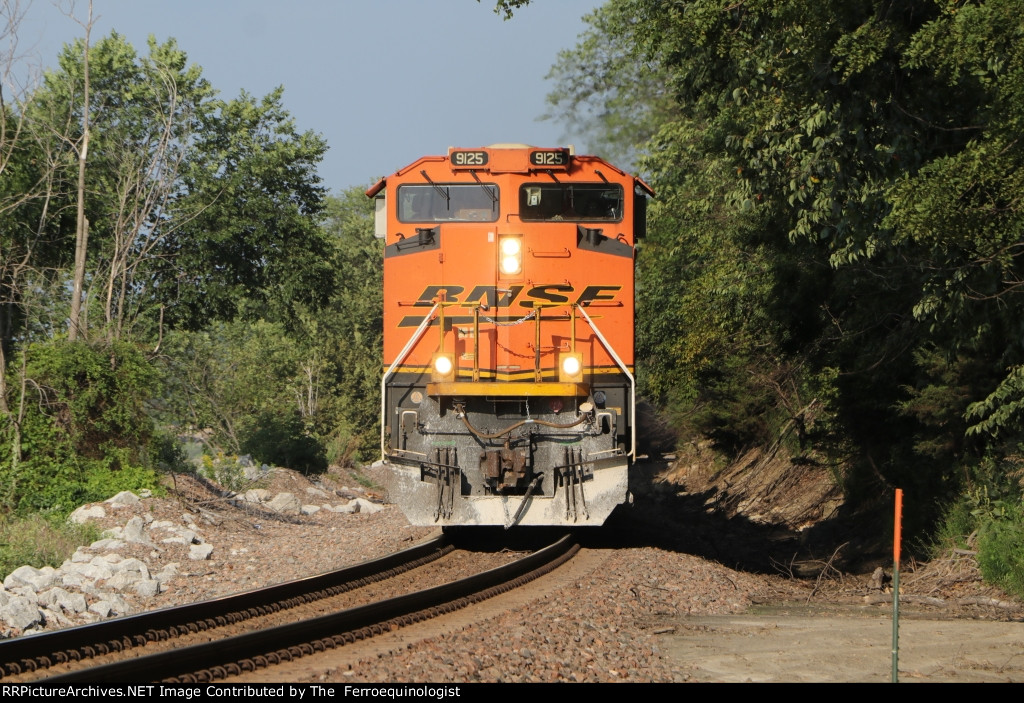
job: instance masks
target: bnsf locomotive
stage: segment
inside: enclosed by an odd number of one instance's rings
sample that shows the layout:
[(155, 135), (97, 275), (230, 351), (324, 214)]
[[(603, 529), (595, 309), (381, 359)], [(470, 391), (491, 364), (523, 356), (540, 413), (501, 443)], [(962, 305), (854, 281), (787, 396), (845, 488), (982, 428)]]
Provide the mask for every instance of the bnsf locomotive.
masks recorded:
[(377, 183), (366, 194), (376, 200), (376, 236), (384, 238), (384, 375), (382, 381), (382, 453), (393, 469), (392, 495), (413, 525), (600, 525), (628, 495), (627, 468), (636, 451), (634, 359), (634, 250), (644, 228), (648, 185), (597, 157), (575, 155), (571, 149), (504, 144), (474, 149), (451, 148), (446, 156), (426, 156)]

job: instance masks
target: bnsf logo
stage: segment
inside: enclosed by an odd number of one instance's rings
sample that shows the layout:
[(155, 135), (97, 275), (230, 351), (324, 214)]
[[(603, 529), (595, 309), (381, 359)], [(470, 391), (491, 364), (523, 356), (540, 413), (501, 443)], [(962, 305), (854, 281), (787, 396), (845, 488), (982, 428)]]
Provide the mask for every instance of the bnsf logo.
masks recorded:
[[(548, 304), (568, 304), (575, 291), (573, 286), (566, 284), (536, 285), (528, 289), (524, 286), (511, 286), (507, 289), (498, 289), (493, 286), (476, 286), (468, 294), (463, 295), (466, 289), (462, 286), (448, 285), (427, 286), (419, 296), (415, 306), (433, 306), (434, 300), (443, 298), (445, 302), (472, 305), (483, 303), (488, 307), (509, 307), (516, 303), (521, 307), (528, 308), (534, 307), (536, 302)], [(585, 287), (574, 302), (578, 305), (586, 305), (594, 301), (613, 301), (622, 286), (608, 286), (594, 285)]]
[[(573, 301), (578, 305), (584, 306), (596, 301), (614, 301), (623, 286), (599, 285), (586, 286), (577, 296), (574, 286), (566, 284), (552, 284), (529, 287), (523, 286), (511, 286), (507, 289), (497, 289), (493, 286), (476, 286), (466, 293), (466, 287), (453, 285), (437, 285), (427, 286), (419, 296), (414, 305), (418, 307), (431, 307), (437, 299), (450, 303), (461, 303), (467, 306), (484, 304), (488, 308), (508, 308), (514, 305), (529, 309), (536, 307), (536, 303), (547, 304), (568, 304)], [(417, 326), (422, 320), (422, 316), (405, 316), (399, 323), (399, 327)], [(464, 323), (472, 321), (471, 317), (457, 319), (449, 318), (454, 322)]]

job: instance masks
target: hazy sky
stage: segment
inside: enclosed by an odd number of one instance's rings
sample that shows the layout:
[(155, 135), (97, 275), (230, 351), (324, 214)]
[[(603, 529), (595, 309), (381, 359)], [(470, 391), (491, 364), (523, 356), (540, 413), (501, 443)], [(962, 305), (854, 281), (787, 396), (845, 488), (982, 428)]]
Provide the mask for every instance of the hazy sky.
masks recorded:
[[(587, 146), (554, 121), (539, 121), (551, 83), (544, 79), (560, 50), (572, 47), (584, 26), (581, 17), (603, 3), (599, 0), (536, 0), (507, 22), (493, 12), (494, 0), (266, 0), (94, 0), (94, 40), (116, 30), (145, 55), (147, 37), (174, 38), (224, 98), (235, 97), (243, 89), (258, 97), (283, 84), (285, 105), (301, 129), (322, 133), (330, 147), (319, 173), (333, 192), (389, 174), (424, 155), (446, 153), (448, 146), (474, 147), (499, 142), (522, 142), (546, 147), (573, 142), (581, 153)], [(34, 0), (19, 35), (21, 49), (30, 49), (44, 66), (53, 66), (60, 47), (83, 33), (51, 0)], [(76, 10), (83, 17), (88, 1), (78, 0)]]

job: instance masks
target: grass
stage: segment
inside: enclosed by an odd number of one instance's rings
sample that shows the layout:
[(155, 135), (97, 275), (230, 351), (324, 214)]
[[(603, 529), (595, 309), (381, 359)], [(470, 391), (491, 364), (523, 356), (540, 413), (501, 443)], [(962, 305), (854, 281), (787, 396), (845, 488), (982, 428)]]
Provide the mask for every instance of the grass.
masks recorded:
[(90, 543), (99, 538), (99, 530), (93, 525), (74, 525), (66, 523), (59, 517), (49, 518), (40, 514), (21, 517), (5, 516), (0, 518), (0, 577), (5, 577), (20, 566), (27, 565), (39, 568), (47, 565), (57, 567), (81, 545)]

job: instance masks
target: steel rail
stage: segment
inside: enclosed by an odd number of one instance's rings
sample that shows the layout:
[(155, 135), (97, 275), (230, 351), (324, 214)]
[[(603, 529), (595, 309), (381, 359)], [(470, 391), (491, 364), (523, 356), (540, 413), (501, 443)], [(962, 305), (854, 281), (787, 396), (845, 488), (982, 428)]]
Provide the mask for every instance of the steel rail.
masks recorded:
[(77, 627), (0, 641), (0, 675), (15, 675), (47, 668), (55, 664), (84, 659), (143, 645), (148, 641), (166, 639), (190, 632), (222, 626), (333, 595), (393, 576), (443, 556), (455, 549), (443, 535), (419, 545), (335, 571), (233, 595)]
[(547, 573), (569, 560), (579, 549), (578, 543), (568, 533), (555, 543), (514, 562), (447, 584), (299, 622), (244, 634), (224, 639), (69, 673), (46, 679), (46, 683), (100, 682), (206, 682), (343, 645), (467, 606), (511, 589)]

